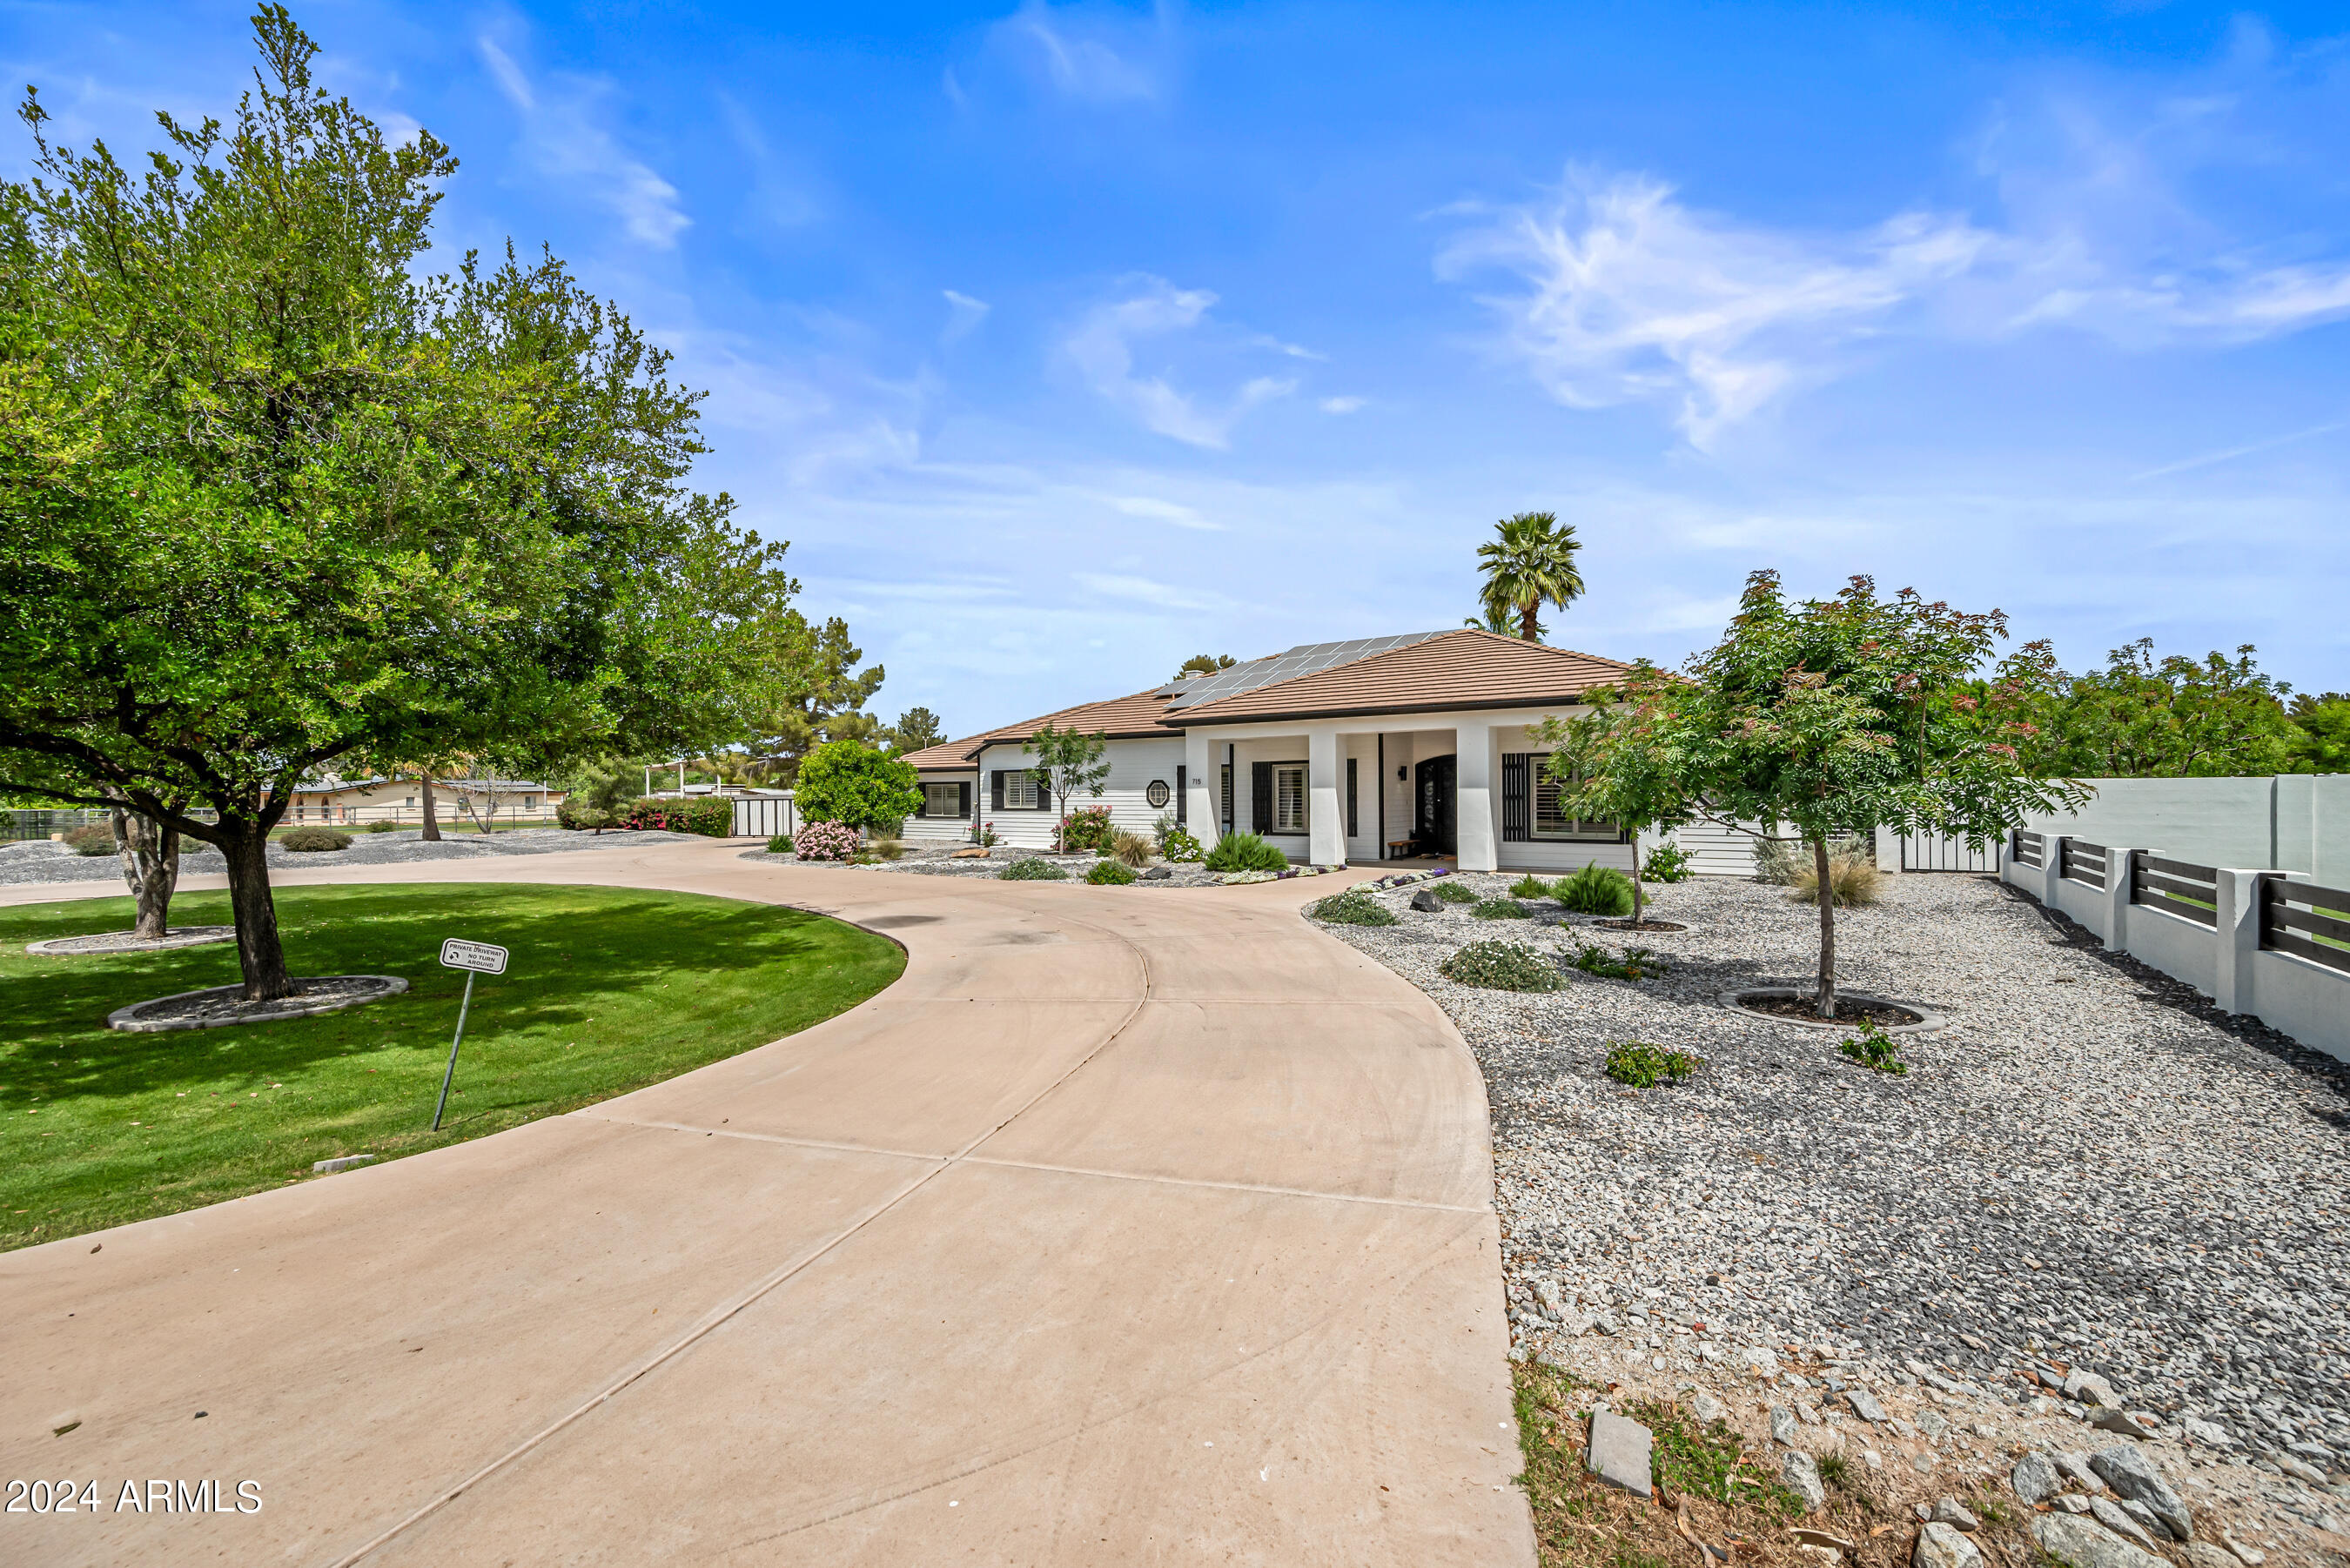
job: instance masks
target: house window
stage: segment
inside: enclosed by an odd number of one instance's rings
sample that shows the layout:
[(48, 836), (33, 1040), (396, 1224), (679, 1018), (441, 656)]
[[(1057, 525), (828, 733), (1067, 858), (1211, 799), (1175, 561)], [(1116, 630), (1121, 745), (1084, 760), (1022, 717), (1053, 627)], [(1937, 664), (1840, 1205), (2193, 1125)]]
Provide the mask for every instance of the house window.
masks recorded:
[(1039, 805), (1038, 773), (1032, 770), (1011, 770), (1004, 774), (1004, 805), (1006, 809), (1037, 809)]
[(416, 805), (416, 798), (413, 794), (404, 797), (403, 806), (407, 808), (413, 808)]
[(1617, 842), (1621, 836), (1619, 824), (1603, 819), (1579, 819), (1565, 815), (1561, 805), (1562, 785), (1547, 774), (1547, 756), (1536, 753), (1528, 759), (1534, 773), (1532, 787), (1534, 807), (1531, 836), (1540, 839)]
[(523, 798), (522, 805), (525, 809), (536, 809), (536, 795), (526, 794)]
[(1277, 833), (1304, 833), (1308, 832), (1306, 797), (1306, 767), (1303, 764), (1276, 764), (1274, 769), (1274, 831)]
[[(921, 815), (927, 817), (955, 818), (961, 815), (961, 785), (954, 783), (925, 783), (922, 786), (924, 800)], [(1007, 779), (1007, 803), (1012, 794), (1011, 781)]]

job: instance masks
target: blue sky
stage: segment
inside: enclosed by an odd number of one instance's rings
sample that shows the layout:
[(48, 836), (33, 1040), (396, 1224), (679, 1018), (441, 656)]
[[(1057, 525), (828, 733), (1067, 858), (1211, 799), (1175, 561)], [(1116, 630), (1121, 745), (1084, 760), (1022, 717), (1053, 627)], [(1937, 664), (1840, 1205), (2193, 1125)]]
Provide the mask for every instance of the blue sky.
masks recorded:
[[(463, 160), (441, 213), (446, 247), (547, 243), (668, 347), (708, 399), (702, 482), (791, 548), (810, 614), (842, 614), (889, 675), (877, 707), (931, 706), (957, 733), (1162, 679), (1185, 656), (1452, 625), (1474, 607), (1474, 546), (1502, 514), (1545, 508), (1579, 525), (1588, 597), (1551, 623), (1564, 646), (1672, 661), (1712, 639), (1751, 568), (1823, 594), (1856, 571), (2012, 619), (2079, 669), (2140, 635), (2172, 652), (2258, 644), (2264, 666), (2303, 688), (2350, 688), (2350, 24), (2340, 8), (1693, 6), (482, 6), (371, 3), (296, 6), (326, 50), (322, 77), (388, 125), (426, 124)], [(242, 5), (0, 4), (0, 69), (39, 86), (64, 137), (147, 146), (151, 109), (221, 113), (249, 63)], [(21, 173), (26, 147), (10, 127), (0, 167)]]

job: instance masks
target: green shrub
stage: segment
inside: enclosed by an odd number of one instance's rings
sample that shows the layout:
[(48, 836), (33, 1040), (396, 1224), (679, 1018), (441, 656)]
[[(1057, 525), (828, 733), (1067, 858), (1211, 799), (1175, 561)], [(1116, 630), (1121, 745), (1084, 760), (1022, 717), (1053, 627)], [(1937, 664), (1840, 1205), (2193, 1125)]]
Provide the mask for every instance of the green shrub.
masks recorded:
[(1447, 878), (1436, 880), (1432, 888), (1435, 896), (1442, 902), (1453, 904), (1467, 903), (1473, 904), (1480, 901), (1480, 895), (1461, 882)]
[(1580, 871), (1556, 884), (1555, 896), (1568, 909), (1591, 915), (1620, 918), (1631, 915), (1634, 906), (1634, 892), (1630, 879), (1618, 871), (1597, 867), (1594, 861)]
[(1576, 970), (1604, 977), (1634, 980), (1662, 975), (1667, 968), (1659, 954), (1644, 948), (1635, 947), (1627, 949), (1620, 960), (1605, 948), (1592, 943), (1578, 943), (1578, 952), (1571, 961)]
[(372, 834), (396, 831), (400, 826), (397, 822), (387, 820), (379, 820), (367, 825), (364, 831)]
[(1898, 1058), (1898, 1044), (1876, 1020), (1864, 1020), (1858, 1035), (1841, 1041), (1839, 1051), (1866, 1068), (1892, 1075), (1906, 1075), (1910, 1068)]
[(1554, 896), (1551, 884), (1540, 877), (1529, 874), (1522, 877), (1508, 889), (1513, 898), (1527, 900), (1547, 898)]
[[(717, 837), (731, 836), (733, 818), (733, 802), (723, 795), (681, 798), (642, 797), (614, 815), (608, 826), (621, 829), (670, 831)], [(585, 822), (577, 813), (572, 820)]]
[(1101, 852), (1108, 848), (1113, 832), (1108, 805), (1078, 807), (1061, 819), (1060, 826), (1062, 850), (1067, 853)]
[(1283, 851), (1254, 833), (1240, 832), (1222, 837), (1205, 857), (1207, 870), (1222, 873), (1250, 871), (1279, 872), (1289, 868), (1290, 861)]
[(1604, 1070), (1610, 1078), (1637, 1088), (1648, 1088), (1661, 1082), (1677, 1084), (1687, 1080), (1697, 1066), (1703, 1064), (1703, 1057), (1640, 1042), (1623, 1042), (1611, 1044)]
[(1362, 926), (1392, 926), (1399, 923), (1398, 918), (1368, 893), (1358, 887), (1318, 900), (1309, 910), (1313, 918), (1325, 922)]
[(64, 843), (79, 856), (93, 857), (116, 853), (117, 846), (112, 826), (109, 824), (93, 824), (71, 830), (65, 835)]
[(1678, 883), (1688, 879), (1692, 874), (1690, 868), (1693, 857), (1675, 843), (1662, 843), (1652, 849), (1642, 865), (1642, 876), (1648, 881), (1664, 884)]
[(787, 855), (794, 853), (794, 838), (789, 833), (772, 836), (766, 846), (766, 852), (772, 854)]
[(869, 838), (866, 846), (866, 852), (871, 858), (893, 862), (902, 857), (906, 849), (905, 842), (893, 836), (882, 836)]
[(1130, 869), (1147, 867), (1153, 852), (1153, 842), (1144, 836), (1121, 829), (1111, 832), (1107, 852)]
[(1533, 912), (1526, 905), (1514, 898), (1486, 898), (1478, 901), (1470, 911), (1473, 918), (1483, 919), (1529, 919)]
[(846, 740), (827, 742), (813, 749), (801, 763), (794, 784), (795, 806), (808, 822), (836, 822), (871, 833), (896, 833), (905, 819), (921, 809), (922, 796), (915, 767), (870, 746)]
[(277, 841), (281, 848), (290, 852), (305, 853), (342, 851), (348, 848), (352, 841), (350, 835), (328, 828), (306, 826), (296, 828), (284, 834)]
[(1121, 886), (1133, 884), (1137, 879), (1134, 870), (1116, 858), (1105, 858), (1097, 861), (1083, 878), (1090, 884), (1100, 886)]
[(1182, 827), (1173, 827), (1162, 831), (1159, 836), (1159, 851), (1162, 858), (1171, 863), (1196, 863), (1203, 858), (1205, 851), (1198, 839)]
[(1482, 988), (1518, 992), (1552, 992), (1565, 983), (1554, 961), (1537, 950), (1523, 942), (1491, 939), (1470, 943), (1453, 953), (1440, 967), (1440, 973), (1459, 983)]
[(1050, 861), (1032, 857), (1011, 861), (998, 875), (1000, 880), (1038, 880), (1066, 879), (1067, 874), (1065, 869)]

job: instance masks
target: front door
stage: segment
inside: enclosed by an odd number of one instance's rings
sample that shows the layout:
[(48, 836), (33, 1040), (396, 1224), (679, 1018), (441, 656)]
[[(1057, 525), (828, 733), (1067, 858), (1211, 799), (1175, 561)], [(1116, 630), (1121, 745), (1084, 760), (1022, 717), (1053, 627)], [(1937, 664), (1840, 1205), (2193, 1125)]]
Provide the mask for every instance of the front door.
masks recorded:
[(1456, 854), (1455, 790), (1457, 756), (1449, 754), (1430, 758), (1416, 764), (1416, 779), (1413, 835), (1422, 853), (1450, 856)]

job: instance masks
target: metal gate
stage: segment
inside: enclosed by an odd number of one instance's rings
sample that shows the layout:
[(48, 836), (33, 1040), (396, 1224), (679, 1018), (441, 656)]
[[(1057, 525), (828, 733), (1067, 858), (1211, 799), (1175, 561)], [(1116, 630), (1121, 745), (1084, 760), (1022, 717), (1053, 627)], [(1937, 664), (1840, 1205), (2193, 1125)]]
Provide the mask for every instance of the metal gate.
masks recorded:
[(1948, 871), (1997, 875), (2002, 871), (2003, 846), (1999, 840), (1990, 840), (1980, 849), (1972, 848), (1964, 839), (1929, 836), (1904, 836), (1901, 840), (1900, 867), (1903, 872)]
[(734, 799), (732, 835), (737, 837), (771, 837), (797, 831), (793, 793), (785, 792), (777, 794), (739, 796)]

